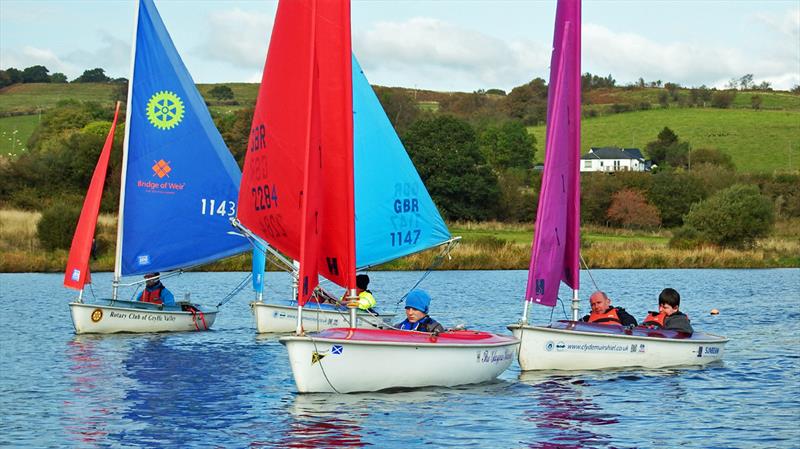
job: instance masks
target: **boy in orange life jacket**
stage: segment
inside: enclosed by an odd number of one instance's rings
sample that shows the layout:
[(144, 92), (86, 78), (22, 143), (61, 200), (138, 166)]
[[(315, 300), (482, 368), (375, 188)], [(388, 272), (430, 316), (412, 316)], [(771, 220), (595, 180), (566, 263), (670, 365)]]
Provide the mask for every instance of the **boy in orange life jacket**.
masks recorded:
[(637, 322), (635, 318), (625, 311), (623, 308), (611, 306), (611, 300), (603, 291), (596, 291), (590, 297), (591, 314), (583, 316), (580, 321), (599, 324), (614, 324), (626, 326), (636, 326)]
[(145, 289), (138, 295), (137, 299), (138, 301), (169, 305), (175, 305), (174, 295), (160, 282), (160, 274), (159, 272), (145, 274), (146, 284)]
[(659, 303), (659, 312), (649, 312), (647, 317), (643, 320), (643, 325), (657, 328), (661, 328), (669, 330), (675, 330), (691, 334), (693, 333), (693, 329), (690, 323), (688, 316), (679, 311), (680, 301), (680, 294), (675, 290), (671, 288), (665, 288), (660, 294), (658, 299)]

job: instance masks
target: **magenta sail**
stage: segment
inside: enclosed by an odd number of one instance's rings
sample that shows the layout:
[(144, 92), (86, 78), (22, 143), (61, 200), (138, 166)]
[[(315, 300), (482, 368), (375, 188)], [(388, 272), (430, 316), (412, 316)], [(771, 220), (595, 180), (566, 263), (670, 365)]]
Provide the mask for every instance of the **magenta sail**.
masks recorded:
[(549, 88), (545, 164), (537, 213), (537, 219), (525, 299), (551, 307), (556, 304), (560, 282), (564, 281), (570, 288), (577, 289), (579, 284), (580, 212), (580, 181), (579, 174), (580, 148), (581, 88), (580, 65), (581, 19), (580, 2), (575, 0), (559, 0), (557, 9)]

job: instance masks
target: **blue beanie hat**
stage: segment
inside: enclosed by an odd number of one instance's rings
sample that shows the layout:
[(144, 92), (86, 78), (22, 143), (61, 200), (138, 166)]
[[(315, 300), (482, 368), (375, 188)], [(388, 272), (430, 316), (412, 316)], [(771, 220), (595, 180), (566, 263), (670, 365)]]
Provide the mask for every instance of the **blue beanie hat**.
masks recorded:
[(416, 289), (409, 292), (406, 298), (405, 308), (413, 308), (427, 314), (428, 312), (431, 299), (427, 292), (423, 290)]

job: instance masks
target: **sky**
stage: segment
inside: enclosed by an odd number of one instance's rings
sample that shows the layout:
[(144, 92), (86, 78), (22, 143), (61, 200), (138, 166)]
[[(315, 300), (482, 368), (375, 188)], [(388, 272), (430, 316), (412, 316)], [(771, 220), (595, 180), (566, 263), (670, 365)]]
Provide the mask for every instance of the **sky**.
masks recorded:
[[(619, 86), (639, 80), (673, 82), (685, 86), (725, 87), (731, 79), (752, 73), (755, 83), (768, 82), (776, 89), (788, 89), (800, 83), (800, 0), (583, 0), (582, 71), (603, 76), (611, 74)], [(538, 77), (547, 79), (556, 0), (367, 1), (353, 0), (351, 9), (353, 50), (372, 84), (444, 91), (464, 91), (497, 88), (509, 91)], [(0, 0), (0, 68), (23, 68), (38, 64), (73, 79), (87, 69), (101, 67), (112, 77), (130, 77), (130, 53), (136, 4), (131, 0)], [(196, 83), (259, 82), (277, 5), (275, 0), (154, 0), (164, 22)]]

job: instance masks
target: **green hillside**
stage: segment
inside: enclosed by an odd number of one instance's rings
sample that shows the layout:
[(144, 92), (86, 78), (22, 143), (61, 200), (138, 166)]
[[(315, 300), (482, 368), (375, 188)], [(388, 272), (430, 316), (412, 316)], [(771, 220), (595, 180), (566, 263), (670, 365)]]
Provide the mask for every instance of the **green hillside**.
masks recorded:
[[(800, 110), (786, 111), (776, 110), (728, 109), (668, 108), (609, 115), (582, 120), (582, 153), (587, 153), (590, 147), (612, 146), (644, 148), (648, 142), (656, 140), (656, 136), (665, 126), (671, 128), (681, 140), (690, 142), (693, 149), (706, 148), (715, 148), (731, 155), (739, 171), (768, 172), (779, 170), (796, 170), (800, 165)], [(540, 162), (543, 158), (545, 126), (529, 128), (537, 139), (539, 150), (536, 156)]]
[[(590, 147), (607, 146), (636, 147), (643, 149), (647, 142), (655, 140), (659, 131), (667, 125), (694, 148), (715, 148), (731, 155), (739, 171), (768, 172), (779, 170), (796, 170), (800, 165), (800, 95), (783, 92), (737, 92), (731, 109), (695, 108), (681, 108), (671, 104), (669, 108), (663, 109), (658, 106), (658, 96), (664, 89), (651, 88), (637, 89), (614, 88), (590, 90), (584, 97), (588, 109), (606, 108), (614, 104), (651, 104), (655, 109), (598, 116), (583, 120), (582, 147), (584, 154)], [(105, 83), (43, 84), (17, 84), (0, 90), (0, 133), (0, 154), (16, 153), (21, 144), (25, 144), (38, 121), (38, 112), (54, 107), (60, 100), (69, 99), (100, 102), (111, 108), (114, 85)], [(253, 105), (258, 92), (259, 83), (224, 83), (234, 91), (234, 102), (217, 102), (209, 97), (207, 92), (217, 84), (201, 84), (197, 87), (210, 103), (210, 110), (215, 114), (229, 114)], [(541, 161), (544, 154), (544, 126), (529, 128), (538, 140), (537, 160)], [(426, 96), (420, 96), (420, 108), (433, 111), (437, 110), (438, 102), (431, 100), (433, 92)], [(762, 99), (761, 111), (750, 108), (750, 97), (758, 94)], [(688, 95), (686, 89), (680, 89), (680, 95)]]

